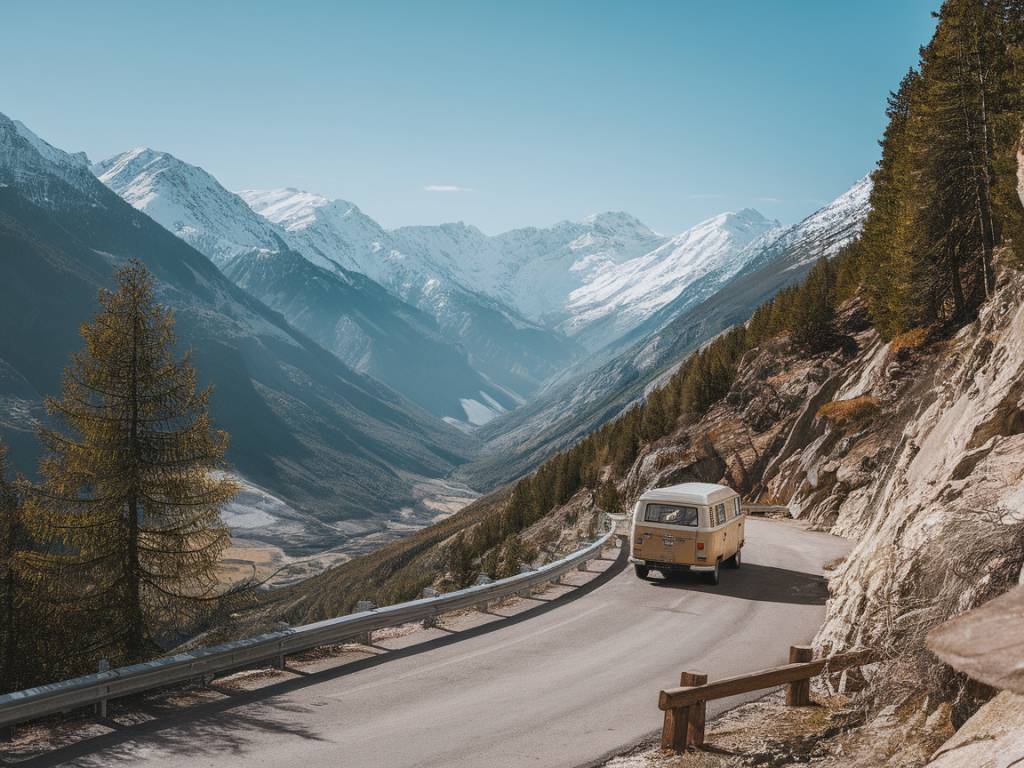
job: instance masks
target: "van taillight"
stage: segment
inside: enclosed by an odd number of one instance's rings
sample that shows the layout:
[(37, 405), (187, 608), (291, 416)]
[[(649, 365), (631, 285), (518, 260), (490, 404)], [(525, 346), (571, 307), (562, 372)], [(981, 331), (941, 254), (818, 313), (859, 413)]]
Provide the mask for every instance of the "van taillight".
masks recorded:
[(700, 541), (698, 541), (696, 546), (698, 550), (703, 550), (705, 547), (704, 542)]

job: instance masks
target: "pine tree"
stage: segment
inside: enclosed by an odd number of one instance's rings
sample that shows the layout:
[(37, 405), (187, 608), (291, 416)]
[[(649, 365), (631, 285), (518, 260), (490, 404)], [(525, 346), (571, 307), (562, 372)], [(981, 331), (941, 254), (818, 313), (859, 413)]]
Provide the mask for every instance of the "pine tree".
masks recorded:
[(459, 532), (449, 546), (447, 556), (447, 565), (451, 578), (457, 589), (469, 586), (474, 580), (476, 576), (472, 555), (466, 543), (463, 532)]
[(524, 546), (518, 535), (512, 535), (507, 538), (502, 547), (500, 557), (500, 566), (498, 570), (498, 574), (499, 578), (505, 578), (517, 575), (520, 571), (523, 561)]
[(669, 417), (665, 404), (664, 390), (660, 388), (650, 393), (642, 408), (642, 414), (640, 428), (641, 435), (644, 440), (650, 442), (659, 439), (669, 431)]
[(134, 259), (116, 274), (116, 290), (99, 292), (100, 314), (80, 328), (86, 347), (74, 355), (63, 377), (62, 397), (47, 399), (48, 410), (63, 429), (40, 429), (41, 440), (48, 451), (40, 466), (44, 481), (34, 498), (40, 506), (38, 538), (53, 540), (69, 555), (56, 560), (69, 602), (88, 616), (89, 643), (113, 661), (137, 661), (157, 648), (155, 637), (165, 628), (180, 626), (184, 618), (214, 597), (216, 569), (228, 536), (218, 509), (236, 493), (236, 485), (219, 473), (227, 445), (227, 434), (212, 429), (208, 408), (211, 389), (198, 390), (189, 356), (175, 360), (172, 314), (155, 302), (152, 280), (142, 263)]
[(828, 348), (835, 338), (835, 273), (832, 263), (824, 256), (812, 268), (800, 290), (791, 321), (794, 340), (809, 347), (813, 351), (822, 351)]
[(602, 485), (597, 497), (597, 506), (606, 513), (611, 514), (621, 514), (621, 500), (615, 484), (611, 479), (607, 479)]

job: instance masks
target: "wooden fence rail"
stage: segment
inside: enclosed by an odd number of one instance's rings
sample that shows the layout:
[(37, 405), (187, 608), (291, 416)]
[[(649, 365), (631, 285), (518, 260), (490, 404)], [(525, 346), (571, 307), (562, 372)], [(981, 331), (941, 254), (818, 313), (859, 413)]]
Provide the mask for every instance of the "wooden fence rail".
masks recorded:
[(837, 672), (877, 661), (877, 655), (871, 649), (858, 649), (815, 660), (810, 646), (791, 646), (790, 651), (790, 664), (709, 682), (704, 673), (682, 672), (679, 687), (662, 690), (659, 696), (659, 708), (665, 712), (661, 741), (661, 747), (679, 752), (689, 747), (698, 747), (704, 744), (706, 701), (787, 685), (786, 706), (805, 706), (810, 704), (810, 679), (820, 674)]

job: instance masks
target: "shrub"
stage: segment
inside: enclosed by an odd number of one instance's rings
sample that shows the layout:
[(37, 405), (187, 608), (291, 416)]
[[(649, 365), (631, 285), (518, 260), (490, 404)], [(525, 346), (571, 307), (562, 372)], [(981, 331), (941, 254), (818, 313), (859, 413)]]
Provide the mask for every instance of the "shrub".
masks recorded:
[(829, 402), (819, 408), (817, 415), (836, 425), (841, 426), (874, 416), (880, 409), (879, 399), (869, 395), (865, 395), (855, 398)]
[(918, 327), (905, 332), (894, 337), (890, 344), (889, 356), (895, 358), (903, 353), (919, 349), (924, 346), (930, 333), (930, 329), (926, 327)]

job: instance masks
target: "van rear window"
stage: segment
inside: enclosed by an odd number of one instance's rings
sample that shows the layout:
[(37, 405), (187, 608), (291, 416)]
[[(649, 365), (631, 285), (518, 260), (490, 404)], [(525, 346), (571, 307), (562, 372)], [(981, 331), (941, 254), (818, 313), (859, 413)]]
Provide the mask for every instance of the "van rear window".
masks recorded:
[(698, 527), (698, 509), (695, 507), (653, 503), (647, 503), (644, 521), (649, 522), (685, 526)]

